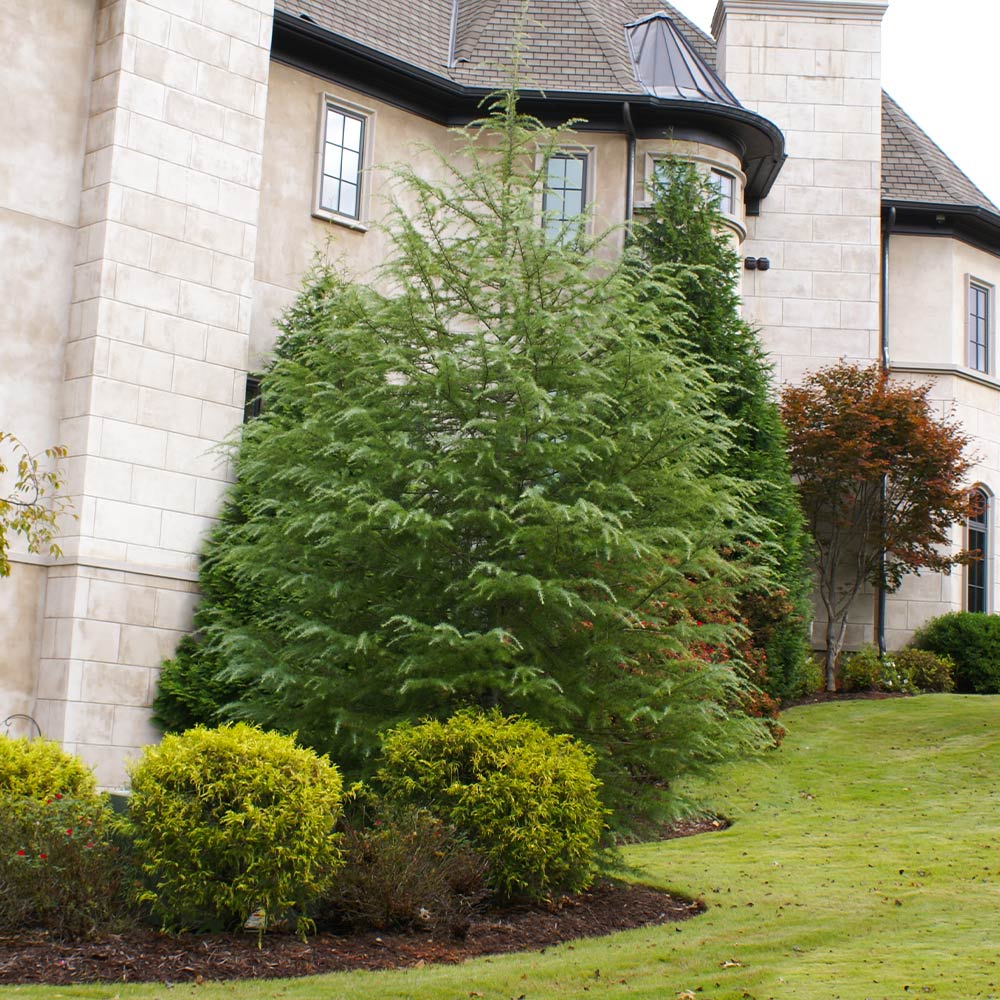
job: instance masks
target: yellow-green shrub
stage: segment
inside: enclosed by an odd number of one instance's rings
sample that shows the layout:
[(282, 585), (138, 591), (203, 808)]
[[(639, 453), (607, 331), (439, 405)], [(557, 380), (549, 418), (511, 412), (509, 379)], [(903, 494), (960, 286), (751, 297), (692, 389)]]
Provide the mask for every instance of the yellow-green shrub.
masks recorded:
[(499, 894), (546, 898), (557, 890), (580, 890), (592, 882), (598, 845), (606, 814), (597, 795), (601, 783), (593, 776), (593, 752), (566, 735), (553, 735), (529, 719), (505, 717), (496, 710), (486, 713), (466, 709), (445, 722), (432, 721), (398, 727), (384, 737), (378, 780), (388, 797), (426, 808), (462, 833), (488, 858), (490, 886)]
[(140, 895), (167, 929), (208, 929), (241, 925), (254, 910), (263, 909), (271, 925), (294, 912), (300, 934), (308, 926), (304, 908), (327, 888), (341, 858), (333, 828), (340, 809), (341, 780), (337, 770), (326, 758), (296, 744), (293, 738), (240, 723), (211, 729), (197, 727), (179, 735), (167, 736), (160, 745), (148, 748), (131, 770), (130, 820), (134, 842), (147, 883)]
[(93, 773), (81, 759), (64, 751), (58, 743), (39, 739), (34, 740), (16, 739), (0, 736), (0, 799), (25, 797), (43, 800), (58, 794), (83, 799), (96, 797), (96, 785)]

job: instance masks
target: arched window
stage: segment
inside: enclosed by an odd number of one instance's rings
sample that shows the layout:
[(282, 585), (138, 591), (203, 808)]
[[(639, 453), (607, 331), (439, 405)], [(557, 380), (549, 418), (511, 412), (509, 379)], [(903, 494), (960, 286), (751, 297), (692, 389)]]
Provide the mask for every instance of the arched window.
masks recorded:
[(985, 612), (989, 611), (988, 588), (989, 516), (989, 496), (985, 490), (977, 486), (970, 492), (970, 512), (967, 522), (967, 548), (976, 554), (976, 558), (968, 564), (966, 575), (966, 609), (971, 612)]

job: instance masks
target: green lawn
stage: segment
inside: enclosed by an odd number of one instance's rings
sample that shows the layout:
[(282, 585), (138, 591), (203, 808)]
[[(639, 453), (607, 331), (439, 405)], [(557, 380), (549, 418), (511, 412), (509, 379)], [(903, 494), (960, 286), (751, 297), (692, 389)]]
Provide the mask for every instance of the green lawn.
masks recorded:
[(949, 999), (1000, 997), (1000, 698), (936, 696), (900, 700), (835, 703), (796, 709), (786, 714), (789, 735), (780, 751), (723, 773), (708, 795), (713, 806), (736, 821), (727, 832), (630, 848), (627, 855), (648, 881), (705, 898), (710, 911), (692, 921), (561, 946), (540, 954), (517, 955), (399, 973), (334, 975), (304, 980), (167, 988), (161, 986), (0, 988), (0, 997), (47, 998), (281, 998), (285, 1000), (464, 1000), (641, 998), (669, 1000), (690, 990), (697, 1000), (898, 998), (926, 996)]

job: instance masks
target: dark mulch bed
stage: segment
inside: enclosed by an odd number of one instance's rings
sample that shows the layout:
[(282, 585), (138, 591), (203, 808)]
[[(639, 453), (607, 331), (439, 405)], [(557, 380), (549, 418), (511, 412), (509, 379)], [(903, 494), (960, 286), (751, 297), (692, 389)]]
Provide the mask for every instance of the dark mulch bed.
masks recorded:
[(335, 971), (416, 967), (433, 962), (455, 963), (474, 956), (537, 949), (576, 939), (612, 933), (621, 930), (687, 919), (705, 910), (704, 903), (682, 899), (645, 886), (603, 883), (589, 891), (566, 899), (558, 910), (532, 907), (487, 911), (474, 919), (463, 941), (419, 931), (344, 934), (320, 933), (305, 943), (286, 935), (266, 935), (259, 949), (256, 934), (170, 937), (141, 928), (83, 943), (60, 942), (43, 934), (0, 937), (0, 983), (44, 983), (58, 985), (87, 982), (171, 982), (304, 976)]

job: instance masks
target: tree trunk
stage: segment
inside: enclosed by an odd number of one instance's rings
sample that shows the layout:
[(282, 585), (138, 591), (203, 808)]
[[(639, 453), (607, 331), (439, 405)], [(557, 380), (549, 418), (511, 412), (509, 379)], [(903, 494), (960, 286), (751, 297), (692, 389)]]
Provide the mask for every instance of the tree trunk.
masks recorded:
[(836, 661), (839, 644), (837, 640), (837, 623), (832, 609), (827, 608), (828, 618), (826, 629), (825, 674), (827, 691), (833, 693), (836, 689)]

